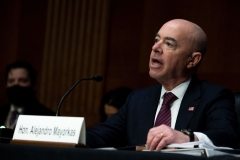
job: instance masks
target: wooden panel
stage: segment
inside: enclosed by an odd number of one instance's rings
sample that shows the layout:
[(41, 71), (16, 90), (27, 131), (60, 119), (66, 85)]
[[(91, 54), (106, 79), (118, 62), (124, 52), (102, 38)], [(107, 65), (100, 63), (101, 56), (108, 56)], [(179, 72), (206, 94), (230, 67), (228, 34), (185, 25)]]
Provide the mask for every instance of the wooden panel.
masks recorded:
[(238, 31), (240, 27), (240, 17), (235, 15), (240, 15), (240, 1), (236, 0), (222, 0), (220, 4), (217, 0), (190, 1), (188, 0), (166, 1), (160, 0), (148, 0), (140, 1), (134, 0), (128, 1), (114, 0), (111, 8), (112, 12), (110, 42), (109, 47), (110, 53), (108, 67), (108, 71), (106, 89), (109, 90), (117, 86), (126, 85), (135, 88), (141, 88), (155, 83), (157, 82), (149, 78), (148, 71), (149, 70), (148, 65), (151, 48), (154, 42), (154, 37), (157, 32), (164, 23), (172, 19), (179, 18), (186, 19), (195, 22), (203, 28), (208, 36), (209, 42), (208, 52), (204, 58), (198, 72), (202, 79), (206, 79), (211, 82), (223, 85), (235, 91), (240, 91), (240, 86), (238, 82), (240, 81), (240, 65), (239, 61), (240, 57), (240, 47), (239, 42), (240, 32)]
[[(41, 102), (52, 108), (55, 111), (61, 98), (65, 93), (78, 79), (85, 78), (90, 78), (97, 74), (104, 75), (105, 67), (105, 62), (104, 58), (106, 53), (106, 47), (108, 15), (109, 6), (107, 1), (83, 0), (72, 1), (66, 0), (50, 0), (48, 3), (47, 19), (42, 69), (40, 97)], [(85, 116), (87, 126), (93, 126), (99, 122), (99, 108), (101, 97), (102, 97), (103, 83), (98, 83), (91, 81), (82, 81), (63, 102), (60, 114), (66, 116)]]
[[(208, 52), (198, 72), (201, 78), (206, 79), (214, 83), (222, 84), (228, 87), (234, 91), (240, 91), (240, 74), (239, 67), (240, 49), (239, 40), (240, 34), (239, 30), (240, 26), (239, 11), (240, 4), (240, 0), (222, 0), (220, 4), (217, 0), (204, 0), (200, 1), (178, 0), (174, 1), (154, 0), (45, 0), (38, 1), (24, 0), (9, 0), (7, 1), (0, 1), (0, 33), (1, 37), (0, 42), (1, 65), (0, 74), (1, 104), (6, 103), (4, 71), (6, 64), (19, 59), (24, 59), (30, 61), (39, 72), (38, 86), (36, 88), (41, 102), (52, 109), (56, 110), (58, 103), (65, 92), (79, 79), (85, 77), (91, 77), (96, 73), (104, 75), (104, 81), (100, 83), (91, 82), (81, 82), (65, 100), (61, 111), (62, 115), (71, 116), (82, 116), (86, 117), (88, 126), (93, 126), (98, 120), (98, 106), (103, 93), (111, 89), (121, 86), (128, 86), (135, 89), (155, 84), (158, 82), (148, 77), (148, 65), (149, 57), (155, 34), (163, 23), (174, 18), (181, 18), (190, 20), (200, 25), (207, 33), (209, 40), (209, 47)], [(48, 7), (46, 12), (46, 2)]]

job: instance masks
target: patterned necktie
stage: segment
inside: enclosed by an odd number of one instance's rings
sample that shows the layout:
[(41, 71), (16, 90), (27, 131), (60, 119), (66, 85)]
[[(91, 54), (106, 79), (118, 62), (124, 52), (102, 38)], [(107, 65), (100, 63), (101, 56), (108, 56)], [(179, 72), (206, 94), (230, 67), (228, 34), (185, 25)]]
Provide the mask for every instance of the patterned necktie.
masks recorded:
[(15, 111), (12, 111), (10, 119), (10, 126), (13, 126), (14, 125), (17, 118), (19, 114), (18, 111), (14, 110)]
[(157, 116), (154, 127), (158, 126), (162, 124), (164, 124), (171, 127), (171, 115), (170, 104), (178, 98), (171, 92), (169, 92), (164, 94), (164, 99), (162, 105), (162, 106)]

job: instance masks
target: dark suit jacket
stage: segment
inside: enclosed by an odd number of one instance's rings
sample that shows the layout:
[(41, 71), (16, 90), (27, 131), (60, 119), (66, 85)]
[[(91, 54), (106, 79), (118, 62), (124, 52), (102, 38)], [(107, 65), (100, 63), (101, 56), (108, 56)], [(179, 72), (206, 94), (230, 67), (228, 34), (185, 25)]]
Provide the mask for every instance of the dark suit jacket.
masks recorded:
[[(194, 75), (189, 85), (181, 103), (175, 127), (176, 130), (187, 129), (191, 129), (195, 132), (201, 132), (207, 135), (216, 146), (224, 146), (235, 147), (238, 140), (238, 135), (237, 116), (234, 110), (234, 98), (231, 91), (221, 86), (209, 83), (205, 81), (201, 81)], [(111, 117), (105, 122), (95, 127), (87, 132), (87, 138), (86, 143), (91, 147), (103, 147), (112, 146), (116, 147), (127, 146), (141, 145), (146, 143), (146, 140), (149, 129), (153, 127), (156, 110), (158, 105), (162, 86), (160, 85), (139, 90), (133, 91), (129, 96), (124, 106), (120, 108), (119, 112)], [(188, 111), (189, 107), (194, 107), (194, 111)]]
[[(20, 114), (25, 115), (44, 115), (53, 116), (55, 115), (54, 112), (49, 109), (41, 104), (35, 99), (33, 99), (30, 103), (23, 108), (23, 113)], [(4, 124), (7, 118), (8, 114), (10, 110), (10, 104), (6, 104), (8, 105), (1, 106), (0, 109), (0, 126)]]

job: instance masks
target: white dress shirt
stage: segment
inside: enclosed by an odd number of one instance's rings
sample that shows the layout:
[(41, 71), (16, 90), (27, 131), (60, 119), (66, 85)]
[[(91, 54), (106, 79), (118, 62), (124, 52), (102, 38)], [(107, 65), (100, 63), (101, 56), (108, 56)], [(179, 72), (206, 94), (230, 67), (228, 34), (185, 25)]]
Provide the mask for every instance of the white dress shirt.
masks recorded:
[[(171, 112), (171, 128), (173, 128), (174, 130), (175, 126), (177, 117), (180, 107), (182, 100), (189, 85), (191, 80), (191, 77), (190, 79), (182, 83), (176, 87), (172, 90), (171, 91), (167, 91), (163, 86), (162, 88), (159, 103), (157, 108), (155, 116), (155, 121), (156, 119), (158, 114), (161, 108), (163, 101), (163, 97), (166, 91), (167, 92), (171, 92), (176, 96), (179, 98), (173, 102), (170, 106)], [(205, 141), (203, 142), (211, 144), (213, 145), (212, 141), (204, 134), (200, 132), (194, 132), (194, 133), (199, 140), (200, 141)]]

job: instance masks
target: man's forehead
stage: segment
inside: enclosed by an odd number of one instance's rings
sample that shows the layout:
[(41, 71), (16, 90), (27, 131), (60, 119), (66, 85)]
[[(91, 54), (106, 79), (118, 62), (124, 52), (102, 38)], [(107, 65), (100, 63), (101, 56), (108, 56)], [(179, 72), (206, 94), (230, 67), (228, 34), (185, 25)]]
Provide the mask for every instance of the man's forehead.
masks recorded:
[(29, 76), (28, 73), (27, 69), (23, 68), (13, 68), (9, 71), (8, 76), (22, 76), (26, 77), (27, 76), (28, 77)]
[(189, 38), (191, 31), (191, 30), (188, 25), (187, 27), (186, 25), (186, 27), (181, 24), (175, 23), (169, 23), (171, 22), (164, 24), (159, 30), (157, 34), (156, 33), (156, 37), (164, 38), (165, 39), (174, 41), (185, 40), (183, 39), (187, 40)]
[[(167, 40), (175, 41), (177, 40), (172, 37), (168, 36), (164, 37), (163, 38)], [(156, 33), (156, 37), (161, 38), (161, 37), (159, 33)]]
[(176, 19), (169, 21), (162, 25), (164, 26), (161, 27), (167, 26), (171, 26), (175, 28), (183, 27), (184, 28), (193, 27), (195, 24), (189, 21), (181, 19)]

